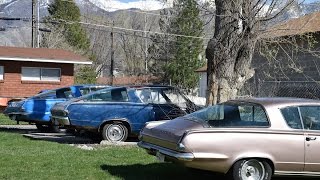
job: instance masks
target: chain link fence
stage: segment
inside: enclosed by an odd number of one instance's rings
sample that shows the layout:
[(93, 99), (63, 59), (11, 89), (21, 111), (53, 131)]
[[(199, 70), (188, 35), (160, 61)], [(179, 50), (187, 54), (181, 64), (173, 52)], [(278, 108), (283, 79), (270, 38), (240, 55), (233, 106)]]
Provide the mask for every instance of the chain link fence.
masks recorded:
[(262, 81), (264, 82), (253, 83), (251, 82), (247, 83), (239, 93), (239, 97), (292, 97), (303, 98), (316, 99), (320, 99), (320, 82), (312, 81)]

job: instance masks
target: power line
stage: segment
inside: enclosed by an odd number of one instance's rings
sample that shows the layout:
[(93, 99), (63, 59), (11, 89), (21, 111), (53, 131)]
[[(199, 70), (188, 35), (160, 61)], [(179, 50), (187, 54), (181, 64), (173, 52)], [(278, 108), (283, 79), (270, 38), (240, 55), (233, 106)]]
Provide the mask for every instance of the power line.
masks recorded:
[[(154, 34), (171, 36), (182, 37), (198, 39), (206, 39), (208, 40), (212, 38), (207, 38), (204, 36), (200, 37), (196, 36), (191, 36), (179, 34), (169, 33), (158, 32), (145, 30), (134, 29), (121, 27), (115, 26), (111, 26), (103, 24), (99, 24), (83, 22), (82, 21), (78, 22), (74, 21), (69, 21), (62, 19), (55, 19), (51, 21), (41, 21), (38, 23), (47, 23), (56, 24), (65, 22), (65, 23), (69, 24), (73, 24), (77, 23), (89, 26), (93, 26), (107, 28), (113, 28), (119, 30), (128, 31), (145, 33)], [(29, 20), (32, 18), (30, 18), (13, 17), (7, 18), (9, 17), (0, 17), (0, 20), (5, 19), (26, 20), (26, 19)], [(12, 27), (15, 28), (19, 28), (18, 26), (16, 27)], [(208, 35), (213, 35), (211, 34), (205, 34)], [(13, 28), (11, 27), (6, 27), (9, 28)], [(19, 26), (22, 27), (24, 26)]]
[(212, 38), (201, 37), (195, 36), (181, 35), (183, 34), (166, 33), (158, 32), (143, 30), (135, 29), (119, 27), (115, 26), (112, 26), (100, 24), (96, 24), (90, 23), (79, 21), (80, 22), (73, 21), (69, 21), (62, 19), (55, 19), (61, 22), (63, 22), (69, 24), (75, 24), (77, 23), (90, 26), (102, 27), (107, 28), (111, 28), (119, 30), (129, 31), (136, 32), (146, 33), (162, 35), (172, 36), (181, 37), (189, 38), (200, 39), (205, 39), (209, 40)]

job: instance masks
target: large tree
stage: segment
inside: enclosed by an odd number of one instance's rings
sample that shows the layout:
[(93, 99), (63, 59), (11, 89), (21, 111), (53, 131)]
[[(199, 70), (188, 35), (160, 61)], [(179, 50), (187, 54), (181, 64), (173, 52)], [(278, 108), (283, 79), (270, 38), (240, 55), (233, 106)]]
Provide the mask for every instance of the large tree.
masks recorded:
[(225, 101), (231, 98), (235, 98), (239, 90), (243, 87), (244, 83), (254, 75), (254, 70), (250, 67), (256, 43), (264, 32), (263, 32), (273, 20), (277, 18), (291, 6), (294, 2), (294, 0), (232, 0), (228, 1), (224, 0), (215, 0), (215, 17), (214, 36), (209, 42), (206, 51), (206, 55), (208, 62), (208, 68), (207, 72), (208, 76), (207, 104), (214, 104)]

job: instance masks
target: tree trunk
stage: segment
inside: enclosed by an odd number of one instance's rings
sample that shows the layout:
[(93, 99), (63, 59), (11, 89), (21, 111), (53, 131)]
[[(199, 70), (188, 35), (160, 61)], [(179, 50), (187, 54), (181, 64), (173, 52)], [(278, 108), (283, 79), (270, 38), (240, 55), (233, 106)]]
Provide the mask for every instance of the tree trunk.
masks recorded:
[(215, 0), (216, 8), (215, 29), (214, 37), (209, 42), (206, 51), (206, 55), (208, 62), (208, 68), (207, 72), (208, 78), (207, 101), (207, 105), (212, 105), (236, 98), (238, 92), (243, 86), (246, 81), (253, 76), (254, 72), (250, 67), (255, 45), (257, 40), (255, 33), (254, 23), (250, 23), (250, 18), (246, 19), (246, 21), (240, 21), (243, 16), (241, 9), (242, 5), (244, 5), (241, 0), (226, 1), (224, 0)]

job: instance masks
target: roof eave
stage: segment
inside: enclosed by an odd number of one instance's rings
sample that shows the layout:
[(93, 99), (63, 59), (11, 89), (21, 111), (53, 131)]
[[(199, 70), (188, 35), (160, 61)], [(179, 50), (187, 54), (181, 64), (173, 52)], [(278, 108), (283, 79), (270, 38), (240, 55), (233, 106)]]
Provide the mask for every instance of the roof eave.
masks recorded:
[(73, 64), (77, 64), (90, 65), (93, 63), (90, 61), (72, 60), (68, 60), (54, 59), (44, 59), (28, 58), (12, 57), (0, 57), (0, 61), (5, 61), (3, 60), (10, 61), (19, 61), (36, 62), (52, 63), (56, 63)]

